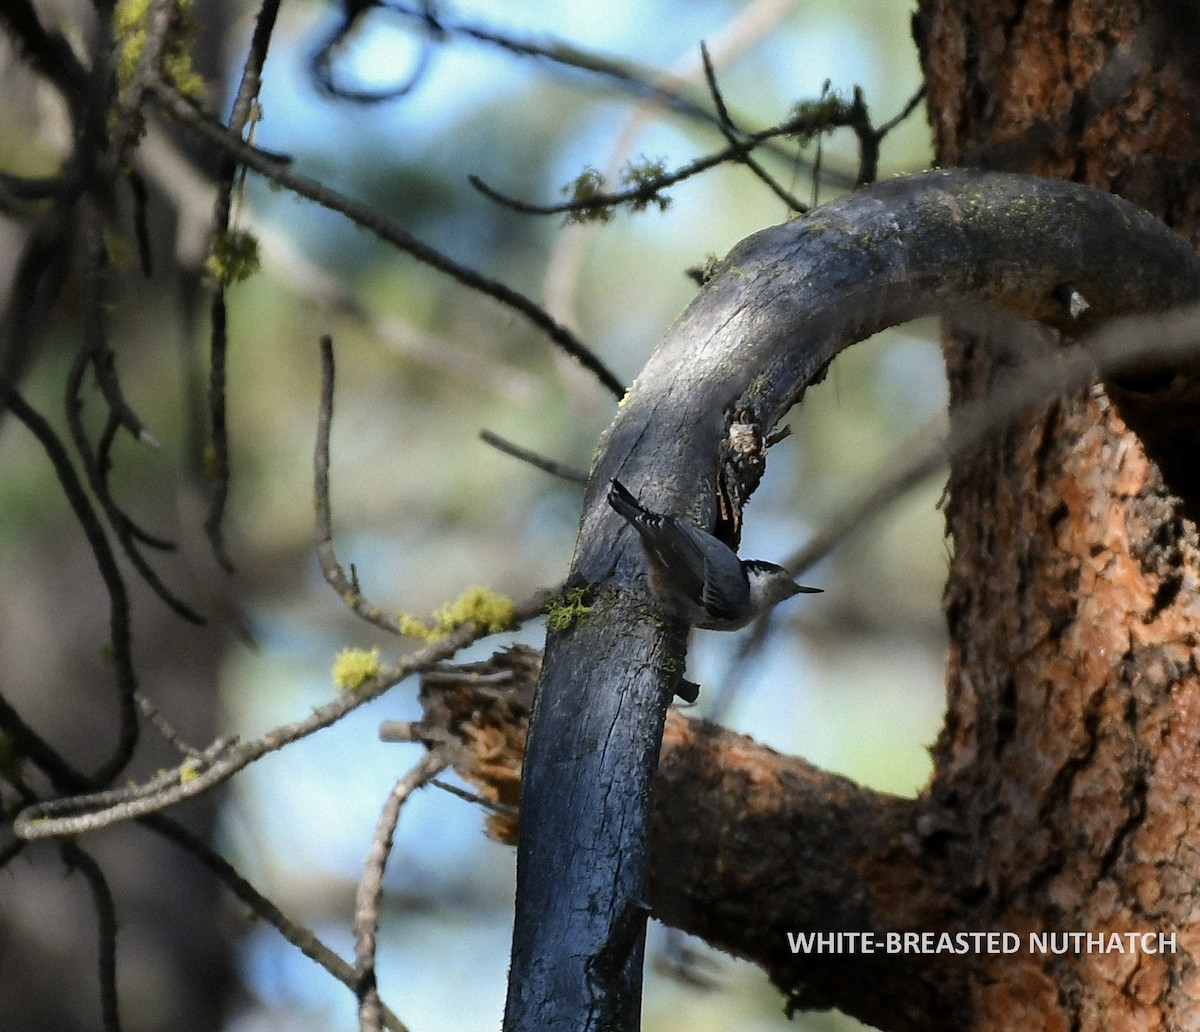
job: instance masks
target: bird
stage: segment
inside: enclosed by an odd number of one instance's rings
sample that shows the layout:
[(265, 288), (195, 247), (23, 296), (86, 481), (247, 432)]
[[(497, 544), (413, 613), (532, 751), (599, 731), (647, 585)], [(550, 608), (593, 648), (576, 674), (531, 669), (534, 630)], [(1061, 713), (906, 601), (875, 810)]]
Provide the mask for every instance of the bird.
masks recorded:
[(799, 593), (818, 593), (824, 589), (800, 585), (780, 565), (760, 560), (741, 560), (732, 548), (711, 534), (674, 516), (653, 512), (641, 504), (617, 478), (612, 479), (608, 504), (634, 528), (641, 540), (650, 567), (652, 588), (667, 610), (698, 628), (727, 631), (741, 628), (782, 601)]

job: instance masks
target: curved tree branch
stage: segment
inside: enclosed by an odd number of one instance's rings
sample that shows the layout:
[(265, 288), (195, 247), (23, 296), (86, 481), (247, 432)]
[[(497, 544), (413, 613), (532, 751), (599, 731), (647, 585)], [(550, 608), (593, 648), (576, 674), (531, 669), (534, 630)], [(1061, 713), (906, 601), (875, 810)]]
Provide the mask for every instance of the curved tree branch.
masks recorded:
[(517, 912), (505, 1028), (509, 1030), (638, 1028), (643, 934), (648, 898), (648, 840), (651, 787), (672, 685), (682, 672), (686, 630), (664, 619), (648, 597), (641, 553), (604, 500), (609, 480), (618, 474), (649, 506), (714, 526), (718, 497), (736, 499), (716, 530), (736, 539), (737, 503), (756, 486), (753, 474), (731, 484), (726, 463), (733, 424), (768, 431), (824, 372), (839, 350), (891, 324), (961, 305), (984, 305), (1070, 329), (1080, 325), (1078, 296), (1089, 302), (1088, 320), (1165, 308), (1200, 297), (1200, 262), (1187, 244), (1146, 213), (1113, 196), (1067, 182), (970, 171), (944, 171), (893, 180), (834, 202), (799, 220), (755, 234), (735, 248), (651, 357), (602, 443), (588, 489), (569, 583), (584, 588), (593, 609), (565, 628), (549, 630), (542, 678), (533, 711), (524, 773), (518, 863)]

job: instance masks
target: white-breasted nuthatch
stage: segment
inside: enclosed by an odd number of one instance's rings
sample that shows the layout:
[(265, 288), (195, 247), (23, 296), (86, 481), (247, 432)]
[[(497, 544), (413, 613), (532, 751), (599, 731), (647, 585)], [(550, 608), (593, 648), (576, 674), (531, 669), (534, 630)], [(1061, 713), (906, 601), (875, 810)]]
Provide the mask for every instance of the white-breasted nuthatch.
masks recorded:
[(655, 513), (647, 509), (615, 478), (607, 501), (638, 533), (649, 561), (651, 586), (666, 608), (692, 625), (707, 629), (733, 630), (744, 626), (779, 602), (798, 593), (814, 593), (823, 590), (797, 584), (782, 566), (759, 560), (741, 560), (733, 550), (715, 536), (672, 516)]

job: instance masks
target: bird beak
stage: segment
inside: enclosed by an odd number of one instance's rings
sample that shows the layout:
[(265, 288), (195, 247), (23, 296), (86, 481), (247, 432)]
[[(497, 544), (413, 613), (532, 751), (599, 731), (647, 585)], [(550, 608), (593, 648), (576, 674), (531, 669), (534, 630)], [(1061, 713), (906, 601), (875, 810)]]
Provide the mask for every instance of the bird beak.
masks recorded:
[(786, 597), (790, 597), (800, 593), (823, 593), (824, 589), (815, 587), (801, 585), (793, 581), (791, 584), (791, 589)]

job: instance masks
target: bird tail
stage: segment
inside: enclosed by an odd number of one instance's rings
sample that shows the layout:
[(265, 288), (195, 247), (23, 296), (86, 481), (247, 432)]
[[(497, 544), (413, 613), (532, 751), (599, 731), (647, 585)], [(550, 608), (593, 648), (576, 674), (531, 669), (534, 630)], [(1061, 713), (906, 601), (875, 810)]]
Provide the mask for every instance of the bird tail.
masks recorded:
[(611, 487), (608, 497), (609, 505), (629, 522), (636, 523), (642, 521), (650, 514), (624, 486), (615, 477), (611, 483)]

